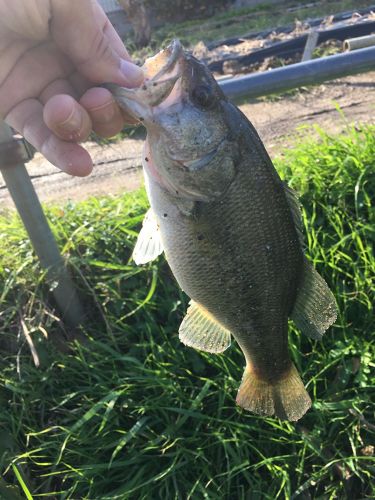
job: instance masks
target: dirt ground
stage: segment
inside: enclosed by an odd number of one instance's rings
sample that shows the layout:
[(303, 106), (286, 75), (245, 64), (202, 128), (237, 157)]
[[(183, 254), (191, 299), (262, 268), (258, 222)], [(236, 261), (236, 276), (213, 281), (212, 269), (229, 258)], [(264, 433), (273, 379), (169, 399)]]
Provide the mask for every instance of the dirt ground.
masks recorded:
[[(322, 85), (302, 90), (293, 95), (274, 100), (258, 100), (239, 106), (255, 126), (272, 158), (283, 148), (292, 144), (294, 135), (302, 130), (303, 135), (314, 133), (312, 129), (304, 127), (316, 124), (328, 132), (338, 132), (344, 129), (347, 124), (360, 122), (375, 123), (375, 71), (328, 82)], [(92, 143), (85, 143), (93, 158), (95, 167), (93, 173), (85, 178), (72, 177), (59, 171), (39, 154), (35, 155), (34, 159), (28, 163), (27, 168), (40, 199), (44, 202), (63, 202), (69, 200), (80, 200), (92, 196), (115, 194), (135, 189), (142, 184), (140, 162), (143, 140), (125, 139), (118, 143), (102, 146)], [(0, 208), (11, 207), (12, 201), (0, 175)], [(344, 117), (337, 109), (338, 105)]]

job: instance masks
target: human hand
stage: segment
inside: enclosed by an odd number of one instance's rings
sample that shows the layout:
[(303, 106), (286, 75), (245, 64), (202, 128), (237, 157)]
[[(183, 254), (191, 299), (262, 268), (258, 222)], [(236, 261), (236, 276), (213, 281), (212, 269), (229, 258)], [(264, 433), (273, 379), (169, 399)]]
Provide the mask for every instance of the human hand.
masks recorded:
[(110, 137), (119, 132), (126, 121), (131, 123), (131, 119), (125, 116), (113, 99), (109, 91), (94, 85), (106, 82), (112, 82), (128, 87), (135, 87), (141, 84), (143, 79), (142, 70), (131, 62), (125, 47), (96, 0), (69, 1), (65, 0), (15, 0), (0, 0), (0, 117), (20, 133), (53, 164), (69, 174), (81, 176), (88, 175), (92, 169), (92, 161), (88, 153), (78, 142), (85, 141), (92, 130), (104, 137)]

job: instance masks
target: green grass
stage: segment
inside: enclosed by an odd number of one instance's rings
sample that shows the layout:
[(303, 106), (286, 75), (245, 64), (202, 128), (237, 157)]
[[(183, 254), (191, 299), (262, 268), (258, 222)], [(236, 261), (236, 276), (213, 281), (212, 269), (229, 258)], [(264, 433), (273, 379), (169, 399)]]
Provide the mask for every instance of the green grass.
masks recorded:
[[(296, 20), (302, 21), (306, 19), (310, 19), (327, 16), (350, 10), (354, 10), (369, 7), (370, 3), (363, 0), (336, 0), (319, 2), (312, 6), (310, 0), (303, 0), (298, 2), (287, 0), (276, 4), (260, 4), (254, 7), (249, 7), (235, 10), (231, 9), (223, 13), (219, 13), (207, 19), (188, 20), (180, 23), (169, 23), (153, 31), (150, 46), (145, 49), (137, 51), (134, 45), (132, 35), (128, 36), (125, 42), (133, 56), (142, 60), (147, 56), (153, 53), (174, 38), (179, 38), (186, 47), (190, 47), (202, 40), (207, 43), (216, 40), (220, 40), (231, 37), (239, 37), (249, 33), (263, 30), (278, 26), (284, 26), (293, 25)], [(291, 12), (287, 12), (288, 7), (299, 7)]]
[[(187, 306), (187, 298), (179, 291), (164, 260), (145, 267), (136, 268), (130, 257), (147, 201), (143, 192), (105, 199), (94, 199), (48, 210), (48, 216), (59, 243), (70, 263), (89, 317), (82, 330), (88, 339), (84, 343), (70, 342), (70, 350), (63, 354), (57, 347), (67, 333), (47, 297), (48, 290), (21, 225), (13, 213), (0, 217), (0, 405), (0, 464), (2, 471), (0, 498), (13, 499), (27, 498), (112, 499), (299, 499), (374, 498), (374, 452), (374, 337), (373, 300), (375, 261), (373, 253), (375, 213), (370, 201), (375, 197), (375, 126), (364, 126), (358, 129), (349, 128), (344, 136), (332, 137), (318, 130), (319, 139), (309, 139), (310, 129), (303, 130), (304, 139), (276, 159), (279, 171), (301, 195), (304, 210), (307, 253), (335, 293), (341, 314), (322, 342), (312, 341), (291, 328), (289, 348), (313, 400), (313, 407), (297, 424), (256, 416), (235, 407), (235, 398), (245, 360), (234, 344), (223, 356), (200, 353), (179, 344), (177, 330)], [(27, 328), (40, 358), (40, 368), (36, 368), (22, 332)]]

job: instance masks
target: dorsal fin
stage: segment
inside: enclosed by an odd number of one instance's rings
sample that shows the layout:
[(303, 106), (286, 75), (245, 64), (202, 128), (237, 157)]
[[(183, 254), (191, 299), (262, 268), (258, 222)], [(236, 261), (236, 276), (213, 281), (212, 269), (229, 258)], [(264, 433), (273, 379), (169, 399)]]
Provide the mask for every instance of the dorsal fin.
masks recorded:
[[(324, 280), (305, 257), (303, 268), (303, 274), (292, 313), (291, 318), (302, 333), (312, 338), (320, 340), (327, 329), (335, 322), (337, 315), (337, 307), (335, 299)], [(304, 247), (303, 228), (301, 212), (301, 205), (298, 198), (297, 193), (284, 182), (284, 188), (293, 219), (301, 246)]]
[(230, 345), (231, 341), (230, 332), (216, 321), (209, 312), (193, 301), (191, 300), (187, 313), (182, 322), (179, 329), (179, 339), (186, 345), (194, 348), (200, 350), (213, 353), (219, 353), (225, 351)]
[(303, 224), (302, 220), (301, 205), (299, 201), (298, 194), (285, 182), (283, 182), (285, 194), (291, 211), (295, 227), (297, 231), (298, 238), (302, 247), (304, 247)]
[(335, 321), (337, 317), (337, 306), (336, 301), (333, 295), (325, 281), (306, 259), (304, 259), (303, 274), (297, 297), (290, 317), (301, 331), (301, 332), (310, 337), (319, 340), (321, 339), (324, 333)]
[(150, 208), (145, 215), (142, 228), (140, 232), (132, 255), (134, 260), (137, 265), (148, 263), (157, 258), (163, 251), (160, 233), (157, 221), (154, 213), (151, 208)]

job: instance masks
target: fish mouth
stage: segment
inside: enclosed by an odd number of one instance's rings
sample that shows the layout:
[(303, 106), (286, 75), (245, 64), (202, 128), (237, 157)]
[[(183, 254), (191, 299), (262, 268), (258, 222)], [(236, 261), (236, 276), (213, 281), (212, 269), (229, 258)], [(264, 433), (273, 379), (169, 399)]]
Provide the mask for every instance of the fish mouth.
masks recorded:
[(176, 83), (180, 79), (182, 72), (181, 63), (184, 58), (184, 52), (181, 43), (176, 39), (167, 47), (154, 56), (147, 59), (142, 67), (144, 74), (144, 80), (141, 86), (137, 88), (131, 88), (122, 87), (116, 84), (110, 83), (103, 84), (112, 94), (118, 104), (130, 115), (141, 122), (152, 121), (153, 109), (165, 101), (171, 93)]
[(183, 52), (183, 48), (179, 40), (174, 39), (171, 44), (154, 56), (151, 57), (146, 60), (142, 68), (145, 76), (145, 81), (150, 80), (153, 82), (159, 80), (169, 73), (173, 72)]

